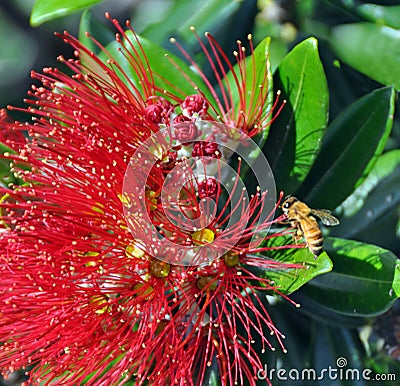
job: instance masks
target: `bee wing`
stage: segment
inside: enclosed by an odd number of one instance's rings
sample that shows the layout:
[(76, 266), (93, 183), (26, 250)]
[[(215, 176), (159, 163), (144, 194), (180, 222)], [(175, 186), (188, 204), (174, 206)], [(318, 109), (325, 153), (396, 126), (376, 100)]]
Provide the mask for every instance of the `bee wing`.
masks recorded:
[(332, 215), (330, 210), (322, 209), (312, 209), (311, 212), (314, 216), (318, 217), (324, 225), (330, 226), (334, 226), (339, 224), (339, 220), (335, 217)]

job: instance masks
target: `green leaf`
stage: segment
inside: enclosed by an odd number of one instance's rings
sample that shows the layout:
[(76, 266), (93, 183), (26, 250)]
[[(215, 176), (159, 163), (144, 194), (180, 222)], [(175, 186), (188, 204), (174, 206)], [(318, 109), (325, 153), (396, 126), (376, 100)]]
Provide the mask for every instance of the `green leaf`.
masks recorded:
[[(245, 104), (248, 109), (247, 114), (254, 115), (259, 107), (257, 103), (258, 100), (267, 98), (268, 105), (263, 113), (263, 117), (267, 116), (271, 111), (274, 97), (272, 87), (272, 77), (269, 60), (269, 50), (271, 39), (267, 37), (260, 42), (254, 50), (253, 58), (248, 56), (246, 59), (246, 70), (243, 76), (246, 81), (246, 99)], [(226, 76), (226, 80), (229, 85), (230, 92), (235, 110), (238, 111), (240, 104), (240, 98), (239, 91), (231, 71), (229, 71)], [(261, 147), (267, 136), (269, 127), (267, 129), (259, 137), (258, 143)], [(241, 71), (237, 63), (233, 68), (234, 74), (240, 74)], [(265, 83), (265, 76), (268, 82), (268, 87), (264, 87)]]
[(400, 235), (396, 235), (396, 224), (399, 220), (400, 216), (400, 150), (396, 149), (383, 154), (378, 160), (374, 168), (360, 187), (337, 208), (337, 213), (342, 213), (340, 226), (332, 230), (330, 234), (334, 236), (353, 238), (379, 244), (394, 249), (398, 247)]
[(15, 154), (16, 152), (12, 149), (2, 143), (0, 143), (0, 179), (3, 179), (4, 177), (13, 176), (13, 174), (10, 169), (10, 165), (11, 161), (7, 159), (2, 158), (1, 155), (5, 155), (3, 154), (6, 153)]
[(395, 268), (395, 273), (393, 283), (393, 290), (396, 296), (399, 297), (400, 297), (400, 264), (397, 264)]
[[(255, 110), (259, 108), (256, 102), (260, 99), (266, 99), (267, 104), (263, 114), (264, 119), (268, 122), (271, 118), (271, 111), (274, 101), (274, 97), (272, 83), (272, 75), (269, 60), (269, 50), (271, 39), (266, 36), (257, 46), (254, 50), (253, 57), (246, 57), (245, 75), (243, 75), (246, 80), (245, 103), (248, 108), (248, 114), (252, 115), (256, 115)], [(259, 183), (252, 170), (258, 170), (265, 167), (261, 160), (265, 160), (264, 157), (260, 158), (261, 150), (267, 138), (270, 126), (266, 126), (265, 129), (252, 138), (257, 145), (251, 153), (246, 149), (247, 145), (243, 147), (239, 145), (239, 152), (243, 151), (249, 163), (242, 163), (240, 174), (248, 186), (256, 187)], [(225, 79), (229, 86), (230, 94), (236, 111), (240, 111), (240, 94), (231, 70), (226, 75)], [(240, 74), (242, 71), (237, 63), (233, 68), (234, 74)], [(237, 159), (231, 161), (233, 169), (237, 171), (238, 165)], [(235, 175), (232, 180), (232, 185), (236, 179)], [(256, 166), (259, 161), (261, 166)], [(265, 87), (266, 79), (268, 87)], [(258, 86), (263, 84), (263, 88)]]
[(104, 46), (106, 45), (115, 39), (115, 33), (110, 29), (102, 23), (101, 23), (95, 18), (90, 10), (85, 10), (82, 14), (79, 27), (79, 38), (80, 42), (86, 46), (90, 50), (97, 53), (101, 50), (92, 40), (86, 33), (88, 33)]
[[(14, 163), (8, 159), (2, 158), (2, 156), (5, 153), (16, 154), (17, 152), (6, 145), (0, 142), (0, 179), (2, 183), (6, 186), (10, 184), (17, 185), (23, 185), (24, 183), (23, 179), (17, 176), (10, 164)], [(18, 164), (16, 169), (31, 170), (29, 166), (22, 164)], [(3, 200), (8, 194), (1, 196), (0, 200)]]
[[(198, 87), (211, 102), (213, 98), (209, 90), (205, 85), (200, 75), (194, 71), (184, 62), (176, 56), (139, 35), (134, 36), (132, 32), (128, 30), (126, 35), (130, 42), (126, 44), (128, 50), (135, 60), (140, 61), (145, 68), (151, 68), (154, 78), (155, 84), (161, 89), (183, 98), (189, 95), (197, 93), (194, 87)], [(126, 57), (126, 52), (121, 52), (121, 46), (116, 40), (106, 46), (106, 50), (112, 55), (133, 84), (140, 90), (143, 88), (143, 80), (134, 70), (131, 63)], [(105, 52), (100, 52), (99, 57), (105, 64), (109, 58)], [(123, 74), (120, 79), (124, 79)], [(172, 65), (171, 61), (176, 63)]]
[(385, 26), (377, 25), (370, 23), (358, 23), (354, 24), (339, 25), (333, 28), (330, 37), (330, 42), (333, 49), (341, 60), (376, 81), (389, 86), (394, 86), (396, 90), (400, 90), (400, 30), (395, 29)]
[[(313, 293), (309, 296), (304, 292), (308, 291), (305, 285), (303, 288), (291, 295), (291, 299), (300, 305), (299, 312), (317, 321), (323, 322), (342, 327), (355, 328), (366, 324), (369, 320), (365, 317), (362, 317), (358, 315), (348, 315), (339, 313), (334, 309), (318, 302), (318, 300), (314, 300)], [(302, 291), (304, 287), (306, 291)], [(309, 284), (312, 285), (312, 280)]]
[(165, 39), (170, 37), (169, 35), (177, 36), (188, 44), (194, 44), (196, 39), (194, 35), (190, 30), (190, 26), (195, 26), (199, 34), (201, 34), (212, 29), (213, 26), (217, 25), (223, 20), (225, 25), (227, 21), (237, 11), (241, 4), (239, 1), (223, 0), (209, 0), (205, 2), (197, 2), (194, 4), (193, 0), (180, 0), (173, 3), (171, 7), (164, 13), (164, 17), (159, 21), (150, 25), (146, 29), (141, 32), (142, 36), (160, 45)]
[(400, 6), (398, 5), (388, 6), (381, 5), (369, 3), (364, 3), (357, 0), (328, 0), (344, 8), (349, 11), (355, 15), (360, 17), (367, 21), (369, 21), (379, 25), (383, 24), (390, 27), (396, 28), (400, 28)]
[(86, 7), (93, 5), (102, 1), (103, 0), (71, 0), (67, 1), (63, 0), (36, 0), (34, 4), (30, 18), (30, 22), (33, 27), (37, 27), (45, 22), (58, 18), (66, 16), (71, 14)]
[(351, 105), (336, 118), (329, 126), (314, 166), (297, 194), (314, 207), (329, 208), (335, 208), (363, 182), (383, 150), (392, 127), (395, 95), (394, 90), (390, 88), (382, 88), (364, 96)]
[[(341, 213), (346, 217), (350, 217), (359, 211), (363, 206), (367, 198), (383, 180), (390, 176), (395, 177), (397, 174), (400, 178), (400, 149), (396, 149), (387, 152), (379, 156), (375, 165), (365, 180), (334, 212)], [(382, 201), (389, 205), (394, 200), (390, 197), (386, 197)], [(397, 192), (384, 192), (387, 195)], [(383, 212), (389, 209), (386, 204)], [(341, 230), (343, 230), (343, 220), (341, 223)], [(382, 192), (381, 186), (379, 191)]]
[(303, 287), (302, 292), (324, 307), (345, 315), (373, 316), (378, 315), (388, 310), (399, 294), (399, 266), (400, 262), (392, 252), (376, 246), (355, 241), (336, 238), (327, 238), (325, 248), (332, 260), (334, 265), (332, 272), (316, 278)]
[[(278, 270), (268, 270), (264, 272), (263, 276), (273, 281), (280, 291), (286, 294), (292, 293), (318, 275), (328, 272), (332, 269), (332, 262), (326, 253), (322, 253), (316, 260), (311, 252), (306, 248), (290, 248), (286, 249), (272, 249), (260, 254), (269, 258), (275, 260), (291, 264), (298, 264), (302, 266), (301, 268), (288, 269), (284, 271)], [(263, 247), (279, 247), (292, 244), (292, 236), (280, 236), (269, 239), (263, 243)]]
[(326, 127), (328, 115), (328, 92), (325, 74), (319, 58), (316, 38), (309, 38), (298, 45), (283, 59), (274, 75), (274, 89), (282, 91), (282, 98), (286, 99), (287, 103), (277, 120), (273, 122), (267, 141), (263, 150), (273, 169), (278, 189), (290, 192), (294, 191), (306, 177), (312, 165), (320, 147), (321, 139)]

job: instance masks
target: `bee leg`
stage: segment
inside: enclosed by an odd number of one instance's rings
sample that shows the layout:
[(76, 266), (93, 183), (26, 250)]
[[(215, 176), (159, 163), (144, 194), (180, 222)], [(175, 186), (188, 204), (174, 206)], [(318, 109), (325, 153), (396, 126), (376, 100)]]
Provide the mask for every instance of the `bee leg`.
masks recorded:
[(293, 239), (295, 242), (299, 242), (303, 237), (303, 233), (300, 229), (296, 229), (296, 231), (293, 235)]

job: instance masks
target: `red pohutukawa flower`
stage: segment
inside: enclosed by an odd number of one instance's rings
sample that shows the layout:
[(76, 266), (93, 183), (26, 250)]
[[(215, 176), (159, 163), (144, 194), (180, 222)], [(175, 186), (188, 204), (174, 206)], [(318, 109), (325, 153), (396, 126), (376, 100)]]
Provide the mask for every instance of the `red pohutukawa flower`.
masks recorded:
[[(248, 59), (240, 42), (237, 55), (238, 64), (235, 70), (211, 35), (206, 34), (212, 54), (200, 43), (215, 73), (221, 97), (193, 61), (188, 58), (200, 74), (202, 85), (192, 82), (176, 59), (165, 58), (194, 89), (191, 95), (152, 69), (145, 49), (128, 24), (128, 33), (114, 20), (121, 57), (115, 57), (102, 46), (103, 61), (66, 32), (62, 36), (85, 61), (59, 59), (74, 72), (72, 76), (52, 68), (31, 75), (43, 84), (31, 88), (28, 111), (34, 118), (33, 124), (6, 124), (15, 134), (27, 130), (30, 139), (24, 146), (20, 135), (7, 137), (7, 144), (20, 153), (3, 155), (15, 164), (16, 183), (2, 187), (0, 249), (0, 366), (3, 373), (19, 368), (29, 368), (30, 381), (51, 384), (79, 384), (88, 378), (90, 384), (122, 384), (131, 379), (137, 384), (203, 384), (209, 367), (216, 364), (223, 385), (242, 384), (245, 378), (254, 385), (257, 372), (263, 366), (252, 342), (259, 339), (263, 350), (283, 345), (281, 332), (275, 327), (268, 314), (265, 293), (283, 296), (274, 282), (256, 273), (255, 267), (264, 271), (297, 268), (297, 265), (280, 263), (257, 254), (267, 249), (261, 242), (273, 220), (273, 207), (266, 213), (268, 192), (258, 190), (248, 197), (239, 183), (242, 160), (237, 161), (237, 176), (225, 185), (221, 183), (231, 153), (222, 144), (226, 139), (239, 140), (263, 131), (272, 120), (268, 108), (268, 68), (263, 79), (246, 77), (246, 66), (258, 66), (252, 54)], [(143, 160), (143, 146), (151, 158), (127, 173), (134, 160)], [(171, 125), (175, 127), (158, 141), (146, 142)], [(228, 124), (240, 132), (238, 136), (222, 124)], [(151, 222), (148, 226), (141, 220), (145, 214)], [(265, 337), (274, 334), (275, 344)], [(165, 194), (165, 183), (172, 189)], [(225, 65), (232, 71), (226, 76)], [(135, 180), (127, 182), (132, 172)]]
[(12, 150), (17, 150), (21, 148), (26, 142), (23, 133), (19, 130), (15, 128), (13, 120), (9, 118), (5, 109), (0, 109), (0, 142), (8, 146), (13, 146)]

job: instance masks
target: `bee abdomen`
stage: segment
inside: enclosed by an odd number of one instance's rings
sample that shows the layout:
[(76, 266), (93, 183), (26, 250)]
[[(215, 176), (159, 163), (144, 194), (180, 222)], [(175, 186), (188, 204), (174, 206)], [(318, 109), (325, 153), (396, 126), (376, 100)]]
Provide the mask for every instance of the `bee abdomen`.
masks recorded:
[(310, 246), (310, 248), (311, 252), (315, 255), (313, 256), (319, 256), (323, 251), (323, 246), (321, 243), (321, 245), (317, 247), (313, 246)]
[(315, 230), (307, 234), (307, 243), (310, 250), (315, 256), (317, 256), (322, 253), (323, 249), (323, 241), (322, 232), (318, 229)]

